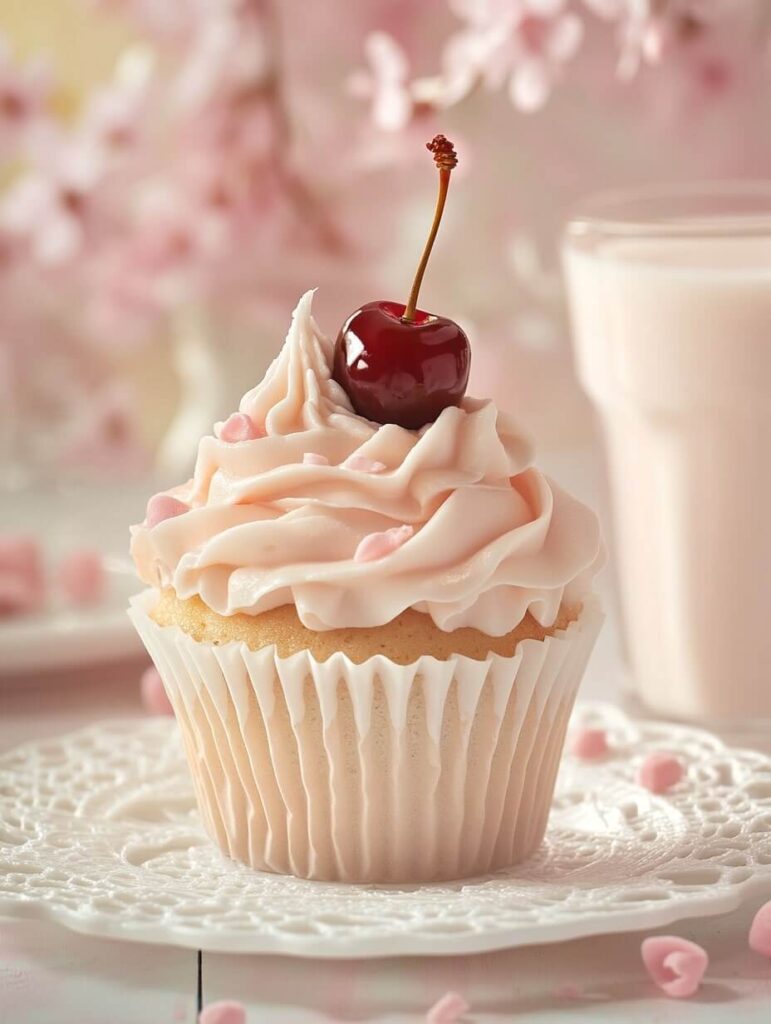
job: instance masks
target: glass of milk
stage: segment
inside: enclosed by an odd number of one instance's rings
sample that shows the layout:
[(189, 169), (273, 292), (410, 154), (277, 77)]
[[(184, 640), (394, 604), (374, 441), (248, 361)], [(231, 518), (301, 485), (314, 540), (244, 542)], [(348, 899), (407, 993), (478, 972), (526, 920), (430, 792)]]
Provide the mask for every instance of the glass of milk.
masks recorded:
[(617, 575), (627, 651), (639, 697), (654, 712), (685, 718), (771, 718), (771, 183), (723, 183), (704, 186), (673, 186), (596, 197), (579, 209), (567, 227), (563, 249), (578, 373), (597, 411), (605, 440)]

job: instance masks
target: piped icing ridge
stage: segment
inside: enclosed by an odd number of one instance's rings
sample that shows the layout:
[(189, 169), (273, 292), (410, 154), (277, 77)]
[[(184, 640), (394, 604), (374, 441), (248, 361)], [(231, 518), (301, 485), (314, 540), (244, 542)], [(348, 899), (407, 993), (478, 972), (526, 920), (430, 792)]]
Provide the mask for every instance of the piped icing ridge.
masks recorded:
[[(145, 523), (132, 528), (132, 553), (143, 581), (151, 585), (173, 588), (181, 599), (197, 595), (215, 612), (255, 614), (293, 602), (304, 625), (315, 630), (383, 625), (409, 607), (427, 613), (441, 630), (472, 626), (496, 637), (510, 631), (530, 612), (542, 626), (552, 625), (562, 601), (579, 601), (599, 563), (600, 541), (597, 517), (532, 466), (532, 446), (510, 419), (490, 402), (467, 398), (416, 433), (392, 424), (381, 426), (356, 415), (343, 389), (332, 379), (333, 343), (319, 331), (311, 313), (312, 291), (299, 300), (284, 346), (261, 383), (243, 397), (238, 411), (254, 424), (254, 438), (234, 442), (221, 439), (222, 423), (200, 442), (193, 480), (166, 493), (190, 509), (150, 527)], [(367, 544), (382, 556), (355, 560), (365, 539), (399, 530), (400, 544)]]

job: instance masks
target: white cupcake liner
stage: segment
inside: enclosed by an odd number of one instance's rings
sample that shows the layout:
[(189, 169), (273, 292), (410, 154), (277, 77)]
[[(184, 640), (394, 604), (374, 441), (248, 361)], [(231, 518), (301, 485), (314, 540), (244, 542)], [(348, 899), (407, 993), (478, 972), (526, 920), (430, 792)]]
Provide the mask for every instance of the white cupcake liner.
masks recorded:
[(258, 869), (316, 879), (367, 882), (410, 882), (471, 877), (527, 859), (543, 839), (569, 715), (603, 617), (596, 598), (589, 596), (577, 621), (543, 640), (523, 640), (511, 659), (492, 654), (484, 662), (457, 655), (443, 662), (427, 655), (404, 667), (379, 655), (357, 665), (340, 652), (319, 663), (306, 650), (284, 659), (271, 647), (252, 652), (242, 641), (219, 646), (198, 643), (177, 626), (159, 626), (147, 615), (158, 597), (152, 590), (132, 598), (130, 616), (159, 671), (179, 722), (204, 824), (225, 854)]

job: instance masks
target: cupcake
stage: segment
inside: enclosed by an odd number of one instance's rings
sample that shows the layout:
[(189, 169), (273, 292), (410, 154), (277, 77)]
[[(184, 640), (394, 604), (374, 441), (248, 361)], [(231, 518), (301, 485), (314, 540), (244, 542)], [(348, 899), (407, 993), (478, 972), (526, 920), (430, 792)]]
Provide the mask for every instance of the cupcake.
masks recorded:
[(351, 398), (333, 376), (335, 346), (313, 322), (309, 292), (296, 308), (285, 343), (262, 383), (245, 395), (237, 412), (200, 442), (192, 480), (150, 501), (146, 521), (132, 529), (132, 557), (149, 589), (134, 599), (130, 614), (163, 680), (179, 724), (205, 828), (225, 854), (254, 868), (315, 879), (363, 882), (412, 882), (469, 877), (507, 867), (529, 857), (543, 839), (568, 717), (602, 618), (590, 584), (601, 545), (596, 516), (532, 466), (531, 446), (509, 417), (489, 402), (465, 397), (419, 429), (372, 421), (355, 411)]

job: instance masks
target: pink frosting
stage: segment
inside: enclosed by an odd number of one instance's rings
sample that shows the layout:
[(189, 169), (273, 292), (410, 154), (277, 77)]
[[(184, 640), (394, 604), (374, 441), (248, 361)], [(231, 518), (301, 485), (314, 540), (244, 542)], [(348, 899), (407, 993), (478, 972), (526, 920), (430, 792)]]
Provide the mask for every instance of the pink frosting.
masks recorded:
[[(384, 625), (410, 606), (429, 615), (444, 631), (471, 625), (495, 636), (508, 632), (530, 611), (543, 626), (552, 625), (562, 601), (581, 599), (599, 562), (600, 540), (596, 517), (532, 466), (531, 446), (511, 420), (490, 402), (467, 399), (419, 431), (375, 424), (355, 414), (346, 394), (331, 377), (333, 343), (320, 333), (312, 317), (310, 291), (299, 302), (284, 346), (262, 383), (243, 397), (239, 411), (264, 427), (265, 436), (247, 445), (231, 445), (212, 435), (201, 439), (193, 480), (172, 492), (191, 511), (151, 526), (149, 521), (132, 529), (132, 552), (142, 579), (154, 586), (172, 586), (182, 599), (197, 595), (218, 614), (257, 613), (292, 602), (305, 626), (317, 630)], [(413, 537), (387, 556), (358, 562), (354, 556), (364, 538), (403, 526), (412, 527)], [(382, 472), (353, 472), (344, 466), (353, 456), (387, 468)], [(323, 456), (328, 466), (304, 461), (305, 452)]]

